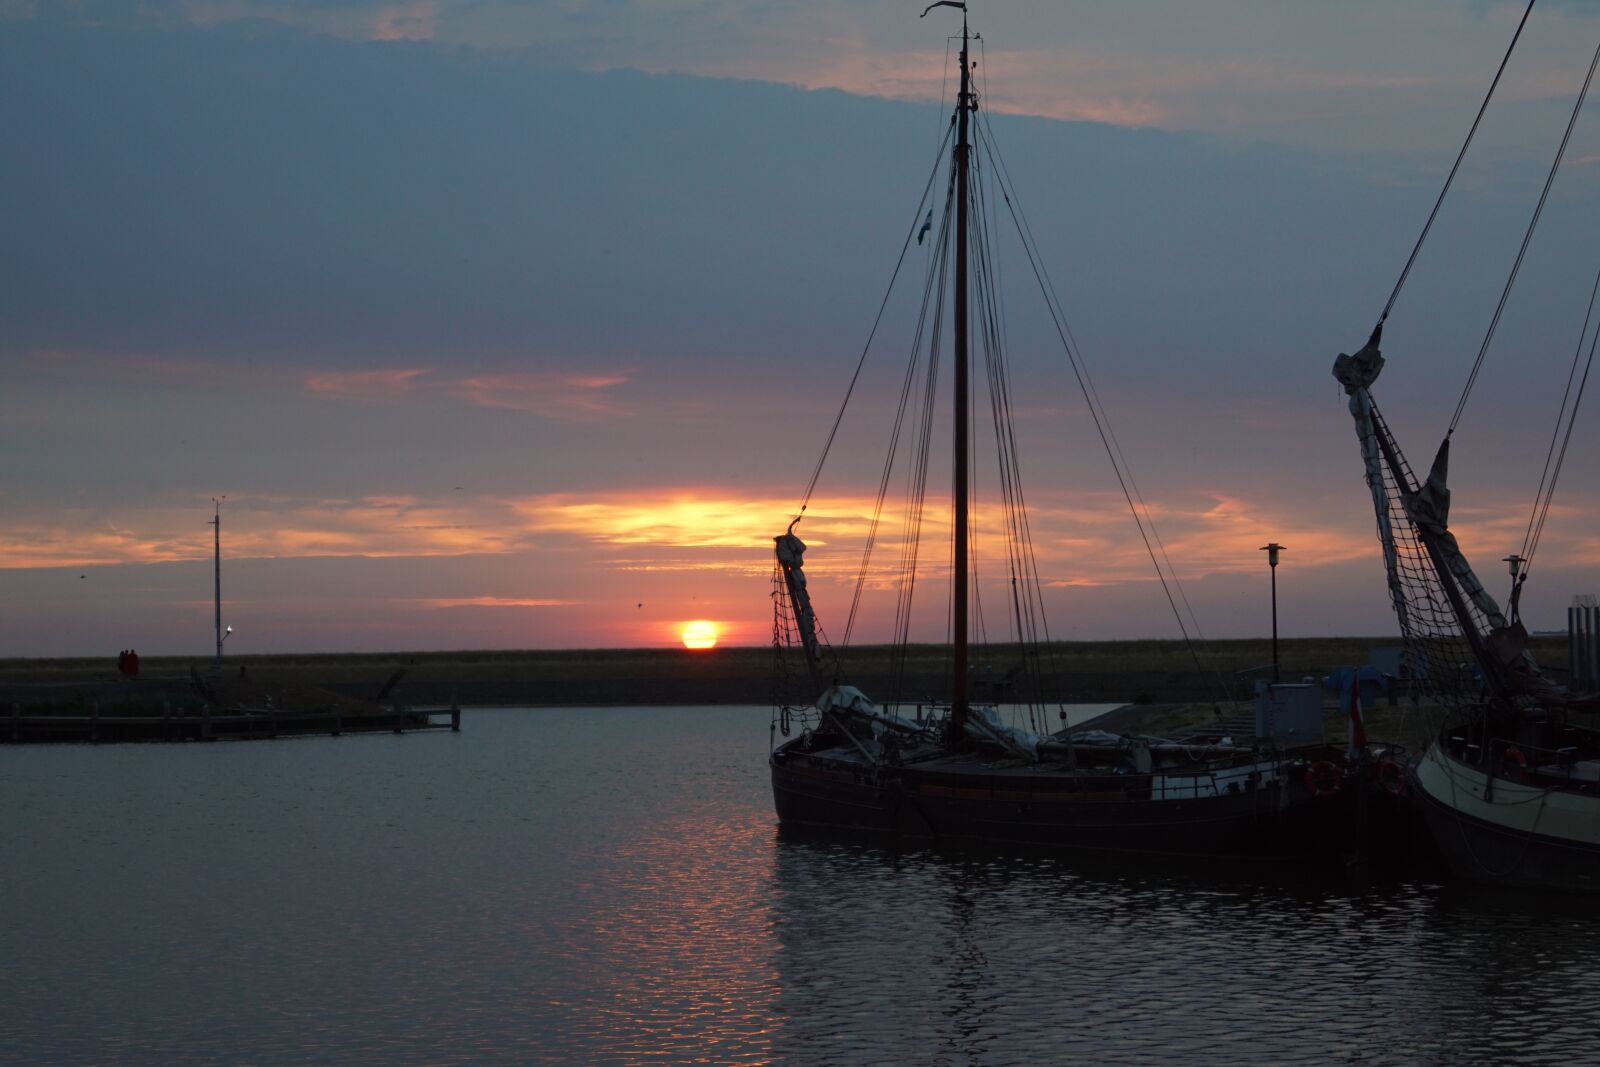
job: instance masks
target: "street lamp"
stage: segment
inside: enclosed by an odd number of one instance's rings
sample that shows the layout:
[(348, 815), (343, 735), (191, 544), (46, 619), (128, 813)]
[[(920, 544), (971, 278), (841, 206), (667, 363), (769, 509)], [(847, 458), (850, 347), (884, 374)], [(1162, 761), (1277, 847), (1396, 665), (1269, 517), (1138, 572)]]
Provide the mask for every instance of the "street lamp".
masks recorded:
[(222, 665), (223, 645), (226, 638), (232, 631), (230, 625), (224, 633), (221, 610), (220, 549), (220, 499), (224, 497), (213, 498), (214, 508), (214, 519), (207, 523), (214, 526), (214, 616), (216, 639), (215, 670), (220, 673)]
[(1511, 581), (1511, 589), (1508, 601), (1508, 613), (1513, 624), (1518, 621), (1520, 613), (1519, 605), (1522, 565), (1528, 562), (1528, 559), (1515, 553), (1503, 558), (1503, 562), (1507, 562)]
[(1278, 634), (1276, 599), (1276, 569), (1278, 565), (1280, 552), (1285, 551), (1285, 546), (1272, 542), (1259, 550), (1267, 551), (1271, 577), (1272, 644), (1273, 684), (1279, 683), (1279, 667)]

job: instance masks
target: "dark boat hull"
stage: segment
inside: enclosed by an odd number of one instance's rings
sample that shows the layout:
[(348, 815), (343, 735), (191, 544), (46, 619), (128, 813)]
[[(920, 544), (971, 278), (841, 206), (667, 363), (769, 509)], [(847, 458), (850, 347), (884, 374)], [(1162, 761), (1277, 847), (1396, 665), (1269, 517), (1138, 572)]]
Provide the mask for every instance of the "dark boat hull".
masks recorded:
[(784, 826), (819, 828), (917, 840), (1011, 845), (1059, 849), (1185, 855), (1276, 857), (1293, 856), (1342, 860), (1363, 856), (1371, 849), (1370, 825), (1398, 821), (1399, 802), (1387, 793), (1364, 797), (1356, 784), (1324, 797), (1311, 792), (1298, 774), (1282, 774), (1258, 787), (1187, 799), (1140, 799), (1138, 778), (1120, 782), (1106, 775), (1098, 792), (1093, 776), (954, 773), (905, 767), (874, 773), (865, 766), (853, 768), (822, 759), (780, 752), (770, 762), (777, 815)]

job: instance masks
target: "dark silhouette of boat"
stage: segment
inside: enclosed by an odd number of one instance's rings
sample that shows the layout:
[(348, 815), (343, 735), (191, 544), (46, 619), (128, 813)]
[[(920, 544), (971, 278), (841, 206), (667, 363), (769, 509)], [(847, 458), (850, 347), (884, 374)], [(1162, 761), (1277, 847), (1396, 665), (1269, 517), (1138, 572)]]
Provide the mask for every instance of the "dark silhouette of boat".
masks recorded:
[[(1532, 657), (1519, 608), (1565, 458), (1596, 346), (1593, 297), (1587, 311), (1521, 549), (1509, 556), (1511, 587), (1505, 611), (1479, 578), (1450, 531), (1449, 449), (1524, 258), (1519, 252), (1446, 434), (1424, 479), (1415, 476), (1370, 391), (1385, 363), (1379, 347), (1384, 327), (1455, 175), (1454, 167), (1366, 345), (1352, 355), (1340, 354), (1332, 370), (1348, 396), (1376, 516), (1389, 593), (1404, 637), (1414, 704), (1434, 720), (1434, 740), (1414, 769), (1413, 780), (1439, 851), (1456, 874), (1479, 882), (1600, 894), (1600, 695), (1575, 692), (1549, 678)], [(1597, 48), (1521, 248), (1526, 252), (1588, 94), (1600, 57)], [(1508, 62), (1532, 7), (1530, 2), (1506, 55)], [(1497, 73), (1477, 117), (1482, 118), (1500, 78)], [(1476, 120), (1455, 163), (1458, 169), (1477, 128)]]
[[(1042, 268), (992, 133), (979, 110), (964, 3), (931, 4), (963, 10), (958, 87), (953, 117), (901, 252), (931, 239), (913, 352), (890, 425), (892, 437), (865, 554), (870, 557), (898, 455), (904, 456), (908, 500), (895, 574), (897, 639), (907, 640), (918, 571), (918, 535), (932, 508), (925, 495), (941, 345), (947, 340), (953, 352), (949, 431), (954, 465), (950, 513), (949, 692), (938, 703), (909, 704), (901, 693), (881, 705), (850, 684), (820, 629), (806, 584), (803, 542), (797, 534), (823, 466), (820, 459), (796, 518), (775, 542), (775, 645), (804, 665), (790, 675), (804, 697), (780, 700), (769, 763), (777, 813), (782, 824), (910, 838), (1022, 846), (1205, 855), (1346, 857), (1370, 849), (1369, 827), (1400, 827), (1403, 753), (1378, 748), (1347, 752), (1321, 743), (1320, 710), (1315, 737), (1291, 742), (1265, 729), (1240, 738), (1218, 731), (1171, 740), (1068, 726), (1064, 707), (1053, 718), (1039, 697), (1054, 666), (1011, 416), (1013, 395), (1000, 310), (995, 228), (1009, 215), (1080, 384), (1087, 378)], [(995, 429), (1000, 526), (1006, 531), (1003, 568), (1016, 661), (1005, 671), (1007, 704), (979, 702), (971, 694), (973, 622), (985, 627), (973, 575), (972, 431), (974, 349), (981, 357)], [(1151, 532), (1141, 517), (1097, 399), (1088, 385), (1084, 397), (1148, 546)]]

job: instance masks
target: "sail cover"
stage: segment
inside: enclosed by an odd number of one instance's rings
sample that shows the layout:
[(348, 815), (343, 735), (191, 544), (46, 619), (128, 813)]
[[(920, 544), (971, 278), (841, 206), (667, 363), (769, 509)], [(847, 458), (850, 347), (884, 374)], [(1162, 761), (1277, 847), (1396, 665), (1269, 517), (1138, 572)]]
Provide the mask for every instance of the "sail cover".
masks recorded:
[(1405, 641), (1413, 690), (1452, 713), (1491, 700), (1509, 709), (1540, 703), (1566, 703), (1564, 692), (1544, 677), (1526, 649), (1526, 634), (1519, 623), (1509, 625), (1498, 604), (1482, 585), (1449, 529), (1449, 437), (1442, 442), (1425, 481), (1418, 482), (1371, 396), (1370, 388), (1385, 364), (1375, 335), (1358, 353), (1338, 356), (1332, 372), (1348, 393), (1374, 509), (1390, 594)]

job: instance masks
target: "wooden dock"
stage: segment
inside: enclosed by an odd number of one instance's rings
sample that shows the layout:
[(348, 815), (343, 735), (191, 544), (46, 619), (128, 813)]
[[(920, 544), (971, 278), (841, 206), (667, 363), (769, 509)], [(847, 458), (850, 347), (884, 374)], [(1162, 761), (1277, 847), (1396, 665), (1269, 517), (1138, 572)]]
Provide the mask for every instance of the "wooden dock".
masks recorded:
[(87, 715), (24, 714), (21, 704), (13, 704), (8, 715), (0, 721), (0, 744), (64, 742), (114, 742), (242, 740), (318, 735), (339, 736), (346, 733), (390, 732), (395, 734), (444, 730), (460, 732), (461, 715), (460, 707), (423, 709), (398, 707), (358, 712), (335, 710), (290, 711), (269, 707), (224, 710), (168, 711), (160, 715), (100, 714), (97, 705)]

